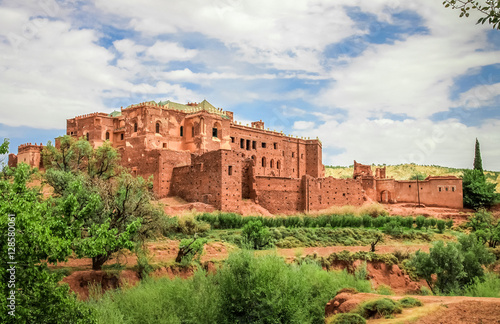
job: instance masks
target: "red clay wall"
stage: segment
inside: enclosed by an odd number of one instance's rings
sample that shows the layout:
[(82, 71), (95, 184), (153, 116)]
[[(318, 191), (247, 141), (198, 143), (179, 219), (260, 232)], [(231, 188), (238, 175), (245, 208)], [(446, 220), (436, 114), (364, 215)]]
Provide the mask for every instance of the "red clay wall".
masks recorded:
[(301, 179), (281, 178), (261, 176), (255, 176), (256, 184), (256, 191), (258, 202), (258, 204), (262, 206), (274, 214), (292, 213), (304, 210), (303, 209), (304, 203), (303, 196), (304, 198), (304, 191)]
[(240, 154), (226, 150), (221, 150), (206, 153), (200, 156), (193, 155), (191, 165), (182, 167), (174, 167), (173, 172), (170, 194), (181, 197), (187, 201), (198, 201), (212, 205), (220, 210), (229, 211), (236, 211), (239, 203), (242, 199), (242, 158)]
[(332, 177), (324, 178), (314, 178), (307, 176), (302, 179), (305, 183), (305, 211), (326, 209), (332, 206), (339, 205), (352, 205), (356, 206), (364, 204), (364, 192), (361, 181), (359, 181), (352, 179), (337, 179)]
[[(429, 177), (431, 178), (419, 182), (420, 196), (420, 202), (427, 206), (437, 206), (455, 208), (463, 208), (463, 201), (462, 180), (454, 177)], [(395, 189), (397, 202), (402, 202), (417, 203), (418, 199), (417, 186), (416, 181), (395, 181)]]
[(17, 167), (17, 155), (11, 153), (11, 154), (8, 155), (8, 166), (11, 167)]

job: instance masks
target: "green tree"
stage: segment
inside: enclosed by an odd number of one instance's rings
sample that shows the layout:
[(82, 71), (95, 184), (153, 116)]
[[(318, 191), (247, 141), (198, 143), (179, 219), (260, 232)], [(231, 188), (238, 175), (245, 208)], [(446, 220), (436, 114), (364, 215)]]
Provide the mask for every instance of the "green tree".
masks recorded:
[(492, 214), (481, 208), (475, 215), (470, 218), (467, 224), (472, 230), (478, 238), (488, 244), (489, 247), (494, 248), (500, 243), (500, 221), (493, 218)]
[(476, 137), (475, 149), (474, 166), (474, 170), (479, 170), (482, 172), (483, 172), (481, 154), (480, 149), (480, 145), (478, 140)]
[(416, 172), (413, 174), (412, 174), (409, 180), (418, 180), (420, 181), (425, 180), (426, 176), (424, 173)]
[[(0, 146), (0, 157), (3, 155), (8, 153), (9, 151), (9, 140), (6, 138), (5, 138), (3, 143)], [(4, 158), (0, 158), (0, 166), (3, 164)]]
[(249, 221), (244, 227), (242, 231), (242, 235), (245, 242), (252, 248), (256, 250), (264, 248), (270, 244), (271, 236), (268, 228), (264, 226), (260, 220), (254, 221)]
[(77, 173), (78, 172), (86, 172), (92, 178), (99, 178), (108, 179), (117, 175), (120, 171), (119, 164), (120, 157), (117, 151), (112, 147), (111, 142), (107, 141), (97, 148), (93, 148), (87, 140), (83, 137), (78, 140), (70, 136), (66, 135), (59, 138), (59, 148), (57, 148), (49, 141), (47, 145), (42, 152), (43, 161), (46, 168), (67, 172)]
[(460, 10), (460, 17), (469, 17), (471, 9), (479, 12), (484, 16), (478, 19), (477, 24), (483, 24), (487, 22), (492, 25), (493, 29), (500, 29), (500, 0), (483, 0), (479, 1), (475, 0), (446, 0), (442, 3), (445, 7)]
[[(494, 256), (488, 252), (482, 242), (478, 240), (475, 235), (461, 236), (458, 243), (449, 243), (445, 245), (442, 241), (435, 242), (429, 253), (417, 251), (414, 257), (409, 261), (409, 266), (415, 267), (417, 276), (424, 278), (434, 293), (436, 288), (443, 293), (448, 293), (452, 291), (457, 291), (477, 280), (482, 280), (484, 274), (483, 265), (487, 265), (494, 261)], [(436, 280), (432, 277), (436, 275)]]
[(498, 197), (495, 191), (496, 185), (487, 181), (486, 178), (481, 170), (465, 170), (462, 177), (463, 191), (463, 198), (464, 206), (475, 209), (484, 208), (488, 208), (492, 206), (495, 202)]
[[(89, 309), (84, 304), (77, 301), (75, 296), (69, 294), (69, 288), (67, 284), (63, 285), (59, 284), (61, 276), (49, 270), (47, 264), (66, 261), (71, 252), (72, 234), (66, 226), (61, 226), (60, 218), (51, 201), (40, 200), (42, 196), (38, 190), (31, 188), (27, 188), (26, 183), (33, 172), (25, 163), (20, 163), (17, 168), (6, 170), (6, 177), (0, 180), (0, 231), (3, 235), (0, 244), (0, 288), (2, 292), (0, 296), (0, 323), (93, 323), (92, 315)], [(15, 295), (15, 318), (7, 313), (13, 309), (8, 307), (11, 302), (7, 298)], [(9, 266), (8, 262), (17, 262)]]
[(105, 262), (110, 258), (112, 254), (124, 248), (132, 250), (138, 237), (142, 219), (148, 220), (156, 215), (155, 209), (150, 203), (151, 196), (147, 182), (141, 177), (135, 178), (123, 171), (117, 179), (90, 179), (83, 174), (75, 176), (61, 196), (57, 201), (57, 205), (67, 226), (75, 232), (75, 240), (72, 246), (79, 257), (91, 257), (93, 270), (100, 270)]

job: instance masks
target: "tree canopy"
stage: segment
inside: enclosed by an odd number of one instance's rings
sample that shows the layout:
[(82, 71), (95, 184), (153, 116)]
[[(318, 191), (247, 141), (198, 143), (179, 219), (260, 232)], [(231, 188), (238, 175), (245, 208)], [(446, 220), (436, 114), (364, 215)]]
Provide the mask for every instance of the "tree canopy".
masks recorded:
[(477, 24), (483, 24), (487, 22), (492, 25), (493, 29), (500, 29), (500, 0), (483, 0), (479, 1), (475, 0), (444, 0), (443, 5), (447, 8), (458, 9), (460, 12), (460, 17), (469, 17), (471, 10), (475, 10), (484, 16), (478, 19)]

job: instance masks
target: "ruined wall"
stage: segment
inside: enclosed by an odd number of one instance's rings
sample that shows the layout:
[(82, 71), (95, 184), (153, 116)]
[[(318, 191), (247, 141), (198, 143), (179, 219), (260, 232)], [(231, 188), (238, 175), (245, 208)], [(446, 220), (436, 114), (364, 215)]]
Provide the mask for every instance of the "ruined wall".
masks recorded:
[(337, 179), (332, 177), (324, 178), (314, 178), (306, 175), (303, 179), (305, 183), (305, 204), (304, 208), (306, 211), (326, 209), (332, 206), (352, 205), (357, 206), (362, 205), (365, 201), (364, 196), (364, 192), (361, 181), (350, 179)]
[(262, 206), (274, 214), (292, 213), (304, 210), (304, 190), (301, 179), (295, 179), (278, 177), (256, 176), (255, 179), (256, 181), (255, 185), (258, 204)]
[(17, 167), (17, 155), (11, 153), (11, 154), (8, 155), (8, 167)]
[(44, 167), (41, 153), (43, 149), (43, 144), (38, 145), (36, 144), (26, 143), (28, 144), (23, 144), (18, 147), (18, 155), (10, 154), (9, 155), (8, 165), (13, 167), (17, 166), (17, 164), (22, 162), (39, 169), (43, 169)]
[(398, 202), (418, 203), (418, 190), (420, 191), (420, 203), (429, 206), (437, 206), (455, 208), (463, 208), (463, 197), (462, 180), (455, 177), (429, 177), (425, 180), (419, 181), (417, 189), (417, 181), (395, 181), (395, 190), (397, 203)]

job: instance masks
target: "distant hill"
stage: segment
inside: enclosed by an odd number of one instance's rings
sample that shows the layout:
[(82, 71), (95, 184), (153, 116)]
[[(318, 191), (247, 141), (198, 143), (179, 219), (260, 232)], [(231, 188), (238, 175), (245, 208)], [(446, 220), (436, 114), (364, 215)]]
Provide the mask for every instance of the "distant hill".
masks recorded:
[[(431, 176), (436, 176), (451, 175), (459, 177), (462, 176), (464, 169), (451, 168), (433, 165), (427, 166), (412, 164), (401, 164), (399, 165), (387, 165), (386, 167), (387, 177), (392, 177), (398, 180), (409, 180), (413, 175), (420, 174), (424, 175), (424, 177)], [(352, 178), (353, 174), (353, 165), (348, 167), (340, 166), (325, 166), (325, 177), (331, 176), (337, 178)], [(497, 184), (496, 191), (500, 194), (500, 172), (484, 171), (488, 181), (492, 182)], [(379, 167), (383, 167), (383, 165), (372, 165), (372, 170), (375, 175), (375, 168)]]

